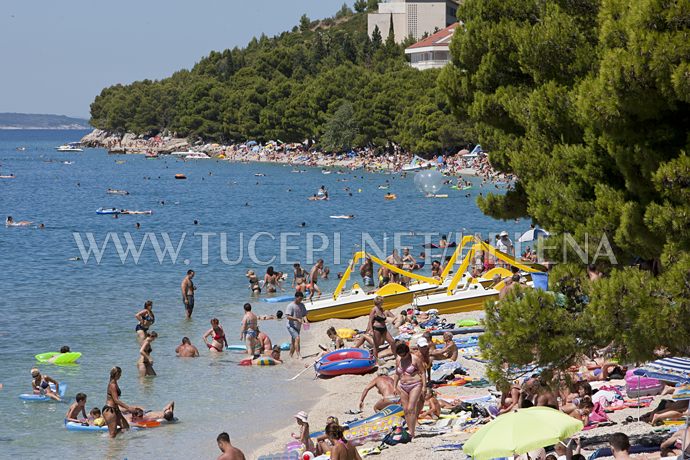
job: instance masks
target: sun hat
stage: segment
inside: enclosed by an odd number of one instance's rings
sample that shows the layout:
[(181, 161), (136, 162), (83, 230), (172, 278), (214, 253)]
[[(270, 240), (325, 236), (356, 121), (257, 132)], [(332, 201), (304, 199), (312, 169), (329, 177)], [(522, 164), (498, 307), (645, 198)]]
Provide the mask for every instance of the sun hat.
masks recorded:
[(429, 345), (427, 339), (423, 337), (420, 337), (417, 341), (417, 346), (420, 347), (428, 347)]
[(304, 411), (299, 411), (298, 413), (294, 415), (294, 417), (306, 423), (308, 422), (308, 414)]
[(508, 236), (507, 230), (506, 232), (505, 230), (503, 231), (499, 234), (500, 237), (507, 236)]

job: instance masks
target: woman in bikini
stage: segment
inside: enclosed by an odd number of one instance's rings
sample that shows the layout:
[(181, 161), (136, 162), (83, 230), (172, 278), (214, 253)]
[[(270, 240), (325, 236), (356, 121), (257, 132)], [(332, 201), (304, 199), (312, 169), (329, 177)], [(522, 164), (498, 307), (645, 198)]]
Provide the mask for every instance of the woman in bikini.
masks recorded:
[[(210, 320), (211, 328), (204, 334), (203, 339), (210, 351), (214, 352), (222, 352), (227, 345), (227, 341), (222, 327), (221, 327), (217, 318), (214, 318)], [(208, 344), (207, 338), (212, 336), (212, 342)]]
[(129, 428), (129, 424), (123, 415), (120, 408), (130, 412), (141, 408), (133, 406), (129, 406), (120, 399), (121, 393), (118, 383), (118, 381), (121, 376), (122, 372), (121, 368), (116, 366), (111, 369), (110, 374), (110, 380), (107, 388), (106, 401), (102, 414), (108, 427), (110, 437), (115, 438), (120, 431)]
[(404, 414), (410, 436), (414, 437), (419, 411), (420, 399), (426, 386), (426, 376), (424, 371), (424, 364), (419, 356), (411, 353), (407, 344), (401, 343), (396, 347), (396, 370), (394, 381), (396, 394), (400, 395), (402, 405), (404, 409)]
[(144, 305), (144, 309), (138, 312), (135, 317), (139, 323), (135, 328), (137, 335), (139, 343), (142, 343), (146, 337), (149, 329), (155, 322), (155, 316), (152, 311), (152, 305), (153, 305), (151, 300), (147, 300)]
[(153, 360), (151, 356), (152, 349), (151, 344), (157, 337), (157, 333), (152, 331), (150, 334), (148, 334), (144, 340), (140, 349), (140, 357), (137, 363), (138, 368), (140, 377), (149, 376), (156, 376), (156, 373), (153, 368)]
[[(46, 375), (42, 375), (38, 368), (31, 369), (32, 381), (32, 389), (34, 394), (39, 395), (44, 395), (56, 401), (61, 401), (59, 394), (59, 383), (54, 379)], [(51, 387), (50, 384), (54, 384), (54, 391)]]
[(384, 299), (381, 295), (374, 298), (374, 305), (370, 313), (369, 318), (368, 332), (372, 333), (373, 339), (373, 355), (375, 359), (378, 359), (378, 349), (386, 340), (392, 348), (393, 346), (393, 339), (386, 326), (387, 317), (394, 317), (391, 313), (383, 309), (383, 303)]

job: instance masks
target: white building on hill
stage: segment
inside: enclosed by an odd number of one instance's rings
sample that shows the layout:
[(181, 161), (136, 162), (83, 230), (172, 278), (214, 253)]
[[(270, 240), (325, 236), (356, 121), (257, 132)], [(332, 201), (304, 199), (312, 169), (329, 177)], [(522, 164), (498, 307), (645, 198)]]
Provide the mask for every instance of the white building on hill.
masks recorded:
[(370, 37), (377, 25), (385, 42), (387, 38), (392, 20), (395, 40), (398, 44), (410, 36), (418, 40), (426, 33), (431, 34), (438, 30), (443, 29), (457, 21), (456, 15), (460, 0), (383, 0), (378, 5), (378, 12), (368, 14), (368, 32)]
[(411, 66), (419, 70), (444, 67), (450, 60), (449, 44), (459, 23), (455, 23), (410, 46), (405, 49), (405, 53), (409, 58)]

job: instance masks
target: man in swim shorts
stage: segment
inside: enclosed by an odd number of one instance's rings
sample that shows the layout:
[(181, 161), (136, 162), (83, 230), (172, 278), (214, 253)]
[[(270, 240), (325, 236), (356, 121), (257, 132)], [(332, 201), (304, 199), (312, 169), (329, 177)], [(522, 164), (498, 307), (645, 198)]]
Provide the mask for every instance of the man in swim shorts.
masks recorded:
[(303, 323), (308, 323), (306, 316), (307, 316), (307, 309), (303, 302), (304, 294), (300, 291), (296, 291), (294, 301), (289, 304), (286, 309), (285, 315), (288, 320), (287, 329), (291, 337), (290, 354), (291, 358), (295, 353), (299, 359), (301, 357), (300, 342), (300, 336), (301, 328)]
[(317, 281), (323, 270), (324, 263), (323, 259), (319, 259), (315, 265), (312, 268), (309, 274), (309, 284), (306, 286), (310, 289), (309, 301), (313, 298), (315, 292), (317, 292), (321, 295), (320, 289), (317, 284)]
[(194, 296), (196, 288), (194, 285), (192, 280), (195, 274), (194, 270), (188, 270), (186, 275), (181, 284), (182, 298), (185, 307), (186, 313), (186, 318), (190, 320), (194, 307)]

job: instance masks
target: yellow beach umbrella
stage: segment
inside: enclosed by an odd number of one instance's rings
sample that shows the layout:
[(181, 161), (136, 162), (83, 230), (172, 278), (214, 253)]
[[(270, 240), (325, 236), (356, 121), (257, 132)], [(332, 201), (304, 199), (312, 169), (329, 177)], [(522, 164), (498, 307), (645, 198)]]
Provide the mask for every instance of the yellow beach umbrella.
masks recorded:
[(582, 430), (583, 426), (582, 422), (552, 408), (540, 406), (517, 410), (500, 416), (478, 430), (463, 446), (464, 453), (476, 460), (487, 460), (496, 458), (507, 457), (528, 452), (543, 447), (555, 444), (561, 440), (569, 437)]

